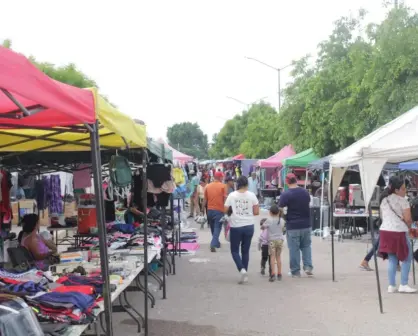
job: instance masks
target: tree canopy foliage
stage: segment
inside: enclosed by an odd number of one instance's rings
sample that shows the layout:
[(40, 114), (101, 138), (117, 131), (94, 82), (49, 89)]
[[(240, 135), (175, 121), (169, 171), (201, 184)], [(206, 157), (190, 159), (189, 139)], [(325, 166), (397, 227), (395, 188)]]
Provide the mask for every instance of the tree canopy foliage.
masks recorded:
[(343, 17), (336, 21), (332, 32), (327, 39), (318, 45), (318, 55), (314, 61), (309, 55), (293, 62), (292, 81), (283, 91), (284, 103), (279, 114), (274, 114), (272, 108), (264, 103), (253, 105), (250, 110), (226, 122), (213, 141), (210, 152), (212, 157), (227, 157), (241, 152), (250, 157), (264, 158), (276, 152), (288, 144), (293, 144), (298, 151), (313, 147), (318, 155), (327, 155), (342, 149), (418, 104), (418, 14), (404, 6), (400, 6), (389, 11), (384, 21), (379, 24), (364, 24), (365, 12), (361, 9), (356, 16)]
[(180, 123), (176, 123), (167, 129), (167, 136), (170, 146), (184, 153), (200, 159), (204, 159), (208, 157), (208, 139), (206, 134), (204, 134), (200, 127), (197, 123), (185, 122)]

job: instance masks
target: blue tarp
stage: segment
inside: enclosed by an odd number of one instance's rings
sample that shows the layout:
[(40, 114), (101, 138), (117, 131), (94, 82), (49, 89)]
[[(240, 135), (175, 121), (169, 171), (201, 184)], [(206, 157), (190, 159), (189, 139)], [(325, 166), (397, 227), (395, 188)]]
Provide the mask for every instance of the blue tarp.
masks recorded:
[(404, 162), (399, 164), (399, 169), (403, 170), (418, 171), (418, 162)]

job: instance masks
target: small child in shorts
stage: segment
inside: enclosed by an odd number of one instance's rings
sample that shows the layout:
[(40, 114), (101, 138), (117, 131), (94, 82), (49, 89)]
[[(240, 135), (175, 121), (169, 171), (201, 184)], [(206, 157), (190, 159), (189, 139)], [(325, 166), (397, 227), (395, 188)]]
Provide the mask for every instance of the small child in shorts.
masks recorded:
[(269, 274), (271, 274), (271, 268), (269, 254), (269, 249), (268, 234), (267, 229), (263, 228), (263, 225), (266, 220), (266, 218), (265, 218), (260, 221), (261, 233), (259, 239), (258, 249), (261, 251), (261, 275), (265, 275), (265, 270), (267, 261), (269, 261)]
[[(283, 213), (275, 203), (270, 207), (269, 216), (266, 220), (263, 225), (263, 229), (267, 230), (268, 234), (269, 252), (271, 271), (269, 279), (270, 282), (274, 282), (277, 277), (277, 280), (282, 280), (282, 275), (281, 252), (283, 247), (284, 237), (283, 231), (285, 222)], [(275, 266), (277, 263), (277, 269), (275, 272)]]

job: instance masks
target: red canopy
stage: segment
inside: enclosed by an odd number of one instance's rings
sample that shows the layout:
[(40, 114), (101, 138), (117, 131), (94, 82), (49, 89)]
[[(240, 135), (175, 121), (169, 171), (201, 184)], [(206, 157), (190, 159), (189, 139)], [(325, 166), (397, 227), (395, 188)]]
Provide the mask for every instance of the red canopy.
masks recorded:
[[(84, 123), (93, 123), (96, 119), (94, 99), (91, 91), (77, 88), (61, 83), (50, 78), (39, 70), (24, 56), (0, 46), (0, 124), (4, 125), (16, 125), (36, 127), (69, 126)], [(13, 98), (32, 114), (19, 119), (19, 115), (23, 117), (22, 110), (10, 99)], [(11, 98), (6, 95), (12, 95)]]
[(239, 154), (235, 156), (231, 159), (236, 160), (241, 160), (245, 159), (245, 155), (243, 154)]
[(266, 159), (257, 161), (257, 165), (263, 168), (272, 168), (281, 167), (282, 165), (282, 161), (287, 158), (295, 155), (296, 153), (293, 148), (292, 145), (288, 145), (284, 147), (278, 152), (272, 156)]

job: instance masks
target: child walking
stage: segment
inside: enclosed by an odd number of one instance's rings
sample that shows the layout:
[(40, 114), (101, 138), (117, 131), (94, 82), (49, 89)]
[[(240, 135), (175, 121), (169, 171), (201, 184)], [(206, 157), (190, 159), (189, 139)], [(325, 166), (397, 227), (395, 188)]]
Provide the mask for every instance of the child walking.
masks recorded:
[(266, 220), (266, 218), (265, 218), (260, 221), (261, 233), (259, 239), (259, 243), (258, 248), (260, 252), (261, 249), (261, 275), (265, 275), (265, 271), (267, 260), (269, 263), (269, 275), (271, 275), (271, 268), (269, 254), (269, 249), (268, 234), (267, 229), (263, 227), (263, 225)]
[[(269, 252), (270, 263), (271, 271), (269, 279), (270, 282), (274, 282), (277, 275), (277, 280), (282, 280), (282, 275), (281, 252), (283, 247), (284, 237), (283, 231), (285, 222), (283, 218), (283, 213), (275, 203), (270, 207), (269, 216), (264, 223), (263, 227), (268, 234)], [(275, 267), (277, 264), (277, 269), (275, 273)]]

